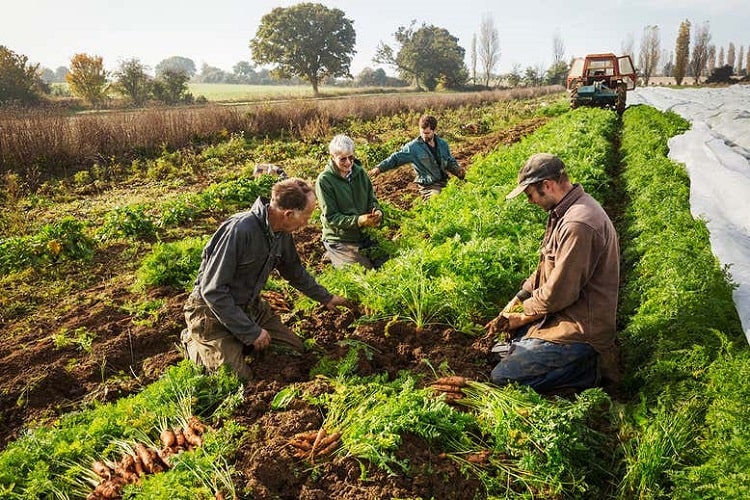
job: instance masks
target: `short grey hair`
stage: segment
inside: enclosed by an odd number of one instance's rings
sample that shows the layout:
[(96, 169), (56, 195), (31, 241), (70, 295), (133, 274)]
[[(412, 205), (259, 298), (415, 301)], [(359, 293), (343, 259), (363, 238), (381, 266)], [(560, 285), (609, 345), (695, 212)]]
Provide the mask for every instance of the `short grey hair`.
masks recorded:
[(354, 142), (349, 136), (342, 134), (334, 136), (329, 145), (329, 153), (332, 155), (353, 155), (355, 147)]

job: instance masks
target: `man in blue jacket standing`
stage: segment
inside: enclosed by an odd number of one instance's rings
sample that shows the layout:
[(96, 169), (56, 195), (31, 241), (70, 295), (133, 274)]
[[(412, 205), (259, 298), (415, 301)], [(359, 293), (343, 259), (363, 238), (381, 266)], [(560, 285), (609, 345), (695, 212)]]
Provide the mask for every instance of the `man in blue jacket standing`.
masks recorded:
[(366, 228), (378, 226), (383, 220), (383, 212), (376, 199), (371, 181), (354, 154), (354, 141), (348, 136), (342, 134), (334, 137), (329, 145), (330, 160), (316, 180), (316, 192), (320, 206), (321, 214), (323, 244), (333, 266), (338, 268), (350, 264), (359, 264), (368, 269), (379, 266), (366, 254), (375, 245), (366, 234)]
[(443, 139), (436, 135), (437, 120), (434, 116), (424, 115), (419, 120), (420, 136), (403, 146), (401, 150), (392, 154), (368, 172), (370, 177), (374, 177), (385, 171), (393, 169), (408, 163), (412, 163), (415, 173), (415, 181), (419, 186), (420, 192), (425, 199), (440, 192), (447, 184), (449, 172), (463, 180), (465, 173), (465, 169), (461, 167), (451, 153), (447, 142)]

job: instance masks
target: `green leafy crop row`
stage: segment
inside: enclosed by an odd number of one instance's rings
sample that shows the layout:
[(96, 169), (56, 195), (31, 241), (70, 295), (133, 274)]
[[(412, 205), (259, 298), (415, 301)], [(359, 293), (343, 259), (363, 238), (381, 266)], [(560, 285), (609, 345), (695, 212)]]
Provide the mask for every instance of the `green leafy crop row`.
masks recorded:
[(667, 159), (667, 139), (687, 129), (688, 123), (672, 113), (662, 113), (644, 105), (627, 109), (623, 121), (622, 145), (623, 167), (621, 179), (625, 196), (628, 200), (621, 236), (625, 277), (620, 310), (627, 383), (631, 391), (637, 391), (642, 403), (631, 408), (629, 421), (623, 424), (622, 435), (632, 437), (624, 440), (624, 471), (619, 493), (625, 498), (746, 498), (750, 489), (747, 473), (750, 463), (746, 450), (750, 441), (750, 412), (746, 409), (750, 385), (750, 358), (733, 301), (731, 280), (712, 252), (705, 223), (692, 217), (690, 212), (689, 179), (683, 166)]
[[(190, 362), (185, 361), (178, 365), (171, 367), (160, 380), (150, 385), (137, 395), (122, 399), (113, 404), (98, 405), (90, 409), (67, 414), (51, 427), (41, 427), (31, 430), (0, 453), (0, 498), (16, 499), (85, 497), (95, 484), (87, 481), (93, 460), (119, 459), (122, 443), (142, 442), (147, 439), (157, 443), (160, 430), (173, 426), (195, 414), (206, 419), (225, 417), (232, 411), (237, 401), (237, 391), (242, 388), (237, 378), (224, 369), (211, 376), (206, 376)], [(233, 451), (234, 445), (230, 444), (238, 430), (230, 426), (212, 442), (213, 449), (207, 446), (185, 455), (184, 459), (188, 465), (176, 467), (140, 486), (146, 493), (139, 494), (136, 487), (132, 498), (156, 498), (147, 493), (152, 488), (164, 488), (175, 476), (182, 477), (181, 492), (187, 488), (196, 493), (202, 489), (201, 474), (186, 474), (185, 470), (190, 463), (201, 462), (205, 467)], [(212, 498), (213, 491), (192, 498)], [(168, 498), (165, 493), (158, 498)], [(164, 480), (162, 487), (156, 484)]]
[(430, 323), (451, 324), (464, 331), (473, 331), (497, 310), (497, 305), (512, 296), (536, 263), (536, 253), (544, 225), (544, 213), (519, 200), (506, 202), (504, 198), (516, 183), (517, 170), (533, 152), (548, 151), (559, 155), (565, 161), (572, 179), (585, 185), (587, 190), (600, 200), (607, 195), (610, 180), (605, 168), (612, 157), (616, 119), (609, 113), (589, 109), (563, 115), (516, 145), (498, 150), (474, 161), (464, 182), (453, 180), (442, 193), (412, 211), (411, 217), (403, 217), (396, 254), (379, 270), (365, 272), (354, 267), (346, 271), (327, 274), (321, 279), (333, 288), (351, 294), (377, 316), (397, 317), (414, 322), (419, 328)]

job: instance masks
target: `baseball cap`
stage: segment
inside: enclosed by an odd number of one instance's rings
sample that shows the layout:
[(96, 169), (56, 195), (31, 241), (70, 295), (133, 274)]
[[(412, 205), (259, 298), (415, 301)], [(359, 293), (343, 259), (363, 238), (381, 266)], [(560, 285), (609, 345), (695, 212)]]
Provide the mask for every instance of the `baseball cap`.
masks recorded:
[(520, 170), (518, 176), (518, 185), (506, 197), (506, 199), (511, 199), (517, 196), (524, 191), (527, 186), (541, 181), (547, 179), (557, 179), (564, 171), (564, 165), (561, 159), (549, 153), (536, 153), (530, 157)]

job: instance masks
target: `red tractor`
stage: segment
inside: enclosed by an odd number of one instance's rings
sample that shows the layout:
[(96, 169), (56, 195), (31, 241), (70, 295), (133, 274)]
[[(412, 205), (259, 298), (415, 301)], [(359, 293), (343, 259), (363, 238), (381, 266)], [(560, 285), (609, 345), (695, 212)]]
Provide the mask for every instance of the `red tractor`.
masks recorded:
[(575, 58), (567, 77), (566, 86), (569, 92), (571, 109), (580, 106), (606, 107), (616, 110), (620, 115), (625, 111), (627, 91), (635, 89), (637, 76), (630, 55), (618, 56), (612, 53), (600, 53), (598, 54), (590, 54), (583, 58)]

